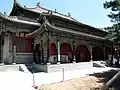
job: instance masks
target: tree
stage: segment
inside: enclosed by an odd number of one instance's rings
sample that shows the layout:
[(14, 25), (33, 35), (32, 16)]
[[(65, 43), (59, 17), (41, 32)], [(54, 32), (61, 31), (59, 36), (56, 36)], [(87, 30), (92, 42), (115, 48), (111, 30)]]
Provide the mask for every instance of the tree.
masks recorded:
[[(113, 0), (111, 1), (107, 2), (109, 1), (107, 1), (103, 4), (105, 9), (110, 9), (111, 11), (109, 15), (108, 16), (110, 19), (111, 17), (111, 22), (113, 23), (112, 27), (108, 27), (105, 29), (109, 31), (107, 32), (109, 33), (107, 37), (106, 38), (113, 42), (115, 46), (116, 45), (117, 46), (116, 53), (117, 51), (117, 55), (116, 59), (117, 57), (117, 61), (116, 65), (119, 65), (119, 54), (120, 40), (120, 0)], [(111, 58), (111, 63), (113, 61)]]

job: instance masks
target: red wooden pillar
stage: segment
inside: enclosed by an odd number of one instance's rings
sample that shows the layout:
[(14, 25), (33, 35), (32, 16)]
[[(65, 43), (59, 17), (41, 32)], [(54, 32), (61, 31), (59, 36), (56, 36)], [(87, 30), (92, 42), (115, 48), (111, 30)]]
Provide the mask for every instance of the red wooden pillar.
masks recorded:
[(90, 55), (91, 55), (90, 60), (92, 63), (93, 59), (92, 50), (92, 45), (90, 45)]
[(106, 51), (105, 53), (106, 49), (104, 45), (103, 49), (104, 53), (104, 62), (106, 59)]
[(60, 64), (60, 44), (59, 40), (57, 40), (57, 44), (58, 54), (58, 60), (57, 64)]
[(44, 51), (43, 44), (43, 40), (41, 40), (41, 55), (42, 63), (44, 64), (45, 63), (44, 60)]
[(1, 32), (0, 39), (0, 65), (4, 65), (3, 53), (3, 49), (4, 41), (5, 32)]
[(13, 37), (12, 42), (12, 63), (15, 64), (16, 63), (15, 58), (16, 60), (16, 34), (15, 31), (12, 35), (12, 39)]
[(49, 34), (49, 30), (47, 33), (47, 64), (50, 64), (49, 59), (49, 51), (50, 43)]
[(73, 44), (73, 63), (76, 63), (76, 59), (75, 52), (76, 43), (74, 41)]

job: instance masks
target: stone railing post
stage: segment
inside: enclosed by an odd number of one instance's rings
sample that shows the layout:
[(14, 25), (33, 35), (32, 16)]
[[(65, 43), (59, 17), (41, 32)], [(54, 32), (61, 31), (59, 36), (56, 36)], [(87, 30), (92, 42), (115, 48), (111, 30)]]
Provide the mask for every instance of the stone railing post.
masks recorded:
[(57, 40), (57, 44), (58, 54), (58, 60), (57, 64), (60, 64), (60, 44), (59, 40)]
[(90, 59), (91, 63), (93, 60), (92, 49), (92, 45), (90, 45)]
[(75, 52), (76, 44), (77, 43), (73, 42), (73, 63), (76, 63), (76, 57)]

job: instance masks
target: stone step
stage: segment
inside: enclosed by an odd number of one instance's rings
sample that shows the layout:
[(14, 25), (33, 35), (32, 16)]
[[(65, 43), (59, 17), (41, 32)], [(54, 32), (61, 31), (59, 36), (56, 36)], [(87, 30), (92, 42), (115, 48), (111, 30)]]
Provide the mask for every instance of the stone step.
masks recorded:
[(32, 73), (35, 72), (33, 73), (42, 72), (42, 71), (39, 67), (38, 69), (39, 65), (37, 64), (32, 64), (30, 65), (26, 65), (27, 69)]
[(19, 70), (27, 73), (31, 73), (30, 72), (28, 68), (25, 64), (20, 64), (19, 66)]
[(104, 61), (94, 61), (93, 63), (93, 67), (101, 67), (105, 68), (106, 66)]

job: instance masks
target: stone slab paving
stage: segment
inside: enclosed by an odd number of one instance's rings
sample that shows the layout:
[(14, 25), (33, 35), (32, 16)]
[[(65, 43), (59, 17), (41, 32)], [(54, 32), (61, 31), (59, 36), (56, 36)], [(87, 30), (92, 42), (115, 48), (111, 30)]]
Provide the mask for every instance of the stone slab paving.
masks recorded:
[[(35, 90), (32, 88), (33, 82), (33, 75), (31, 73), (27, 73), (18, 71), (9, 71), (5, 72), (0, 72), (0, 90)], [(40, 72), (42, 73), (36, 73), (34, 74), (35, 80), (35, 84), (37, 85), (41, 85), (54, 83), (59, 82), (63, 80), (63, 76), (62, 78), (63, 74), (61, 69), (61, 72), (46, 73)], [(96, 68), (94, 67), (92, 68), (79, 70), (67, 71), (64, 72), (64, 80), (67, 80), (79, 77), (86, 76), (87, 74), (91, 74), (95, 72), (95, 73), (98, 72), (109, 71), (107, 70), (116, 69), (114, 68), (107, 68), (109, 67), (103, 68)]]

